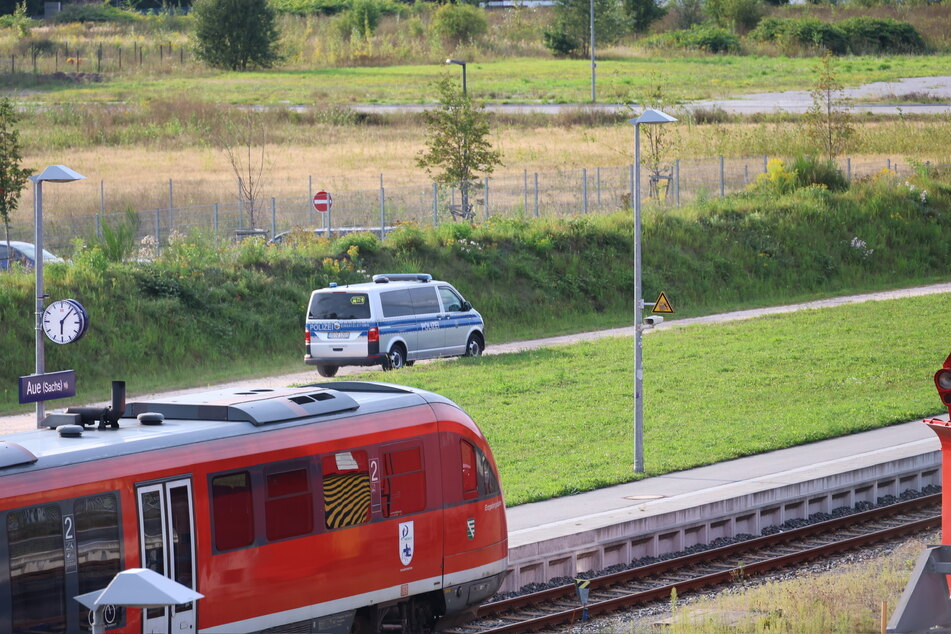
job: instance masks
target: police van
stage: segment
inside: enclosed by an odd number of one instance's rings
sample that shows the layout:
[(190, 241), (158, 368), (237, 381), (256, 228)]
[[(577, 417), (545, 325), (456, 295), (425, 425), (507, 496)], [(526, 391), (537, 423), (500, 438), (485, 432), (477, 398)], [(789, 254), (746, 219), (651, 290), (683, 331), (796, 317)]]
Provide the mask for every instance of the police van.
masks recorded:
[(384, 370), (399, 369), (421, 359), (457, 356), (479, 356), (485, 348), (484, 322), (481, 316), (450, 283), (433, 280), (429, 274), (382, 274), (373, 276), (373, 282), (330, 287), (313, 291), (309, 301), (305, 330), (305, 364), (314, 365), (321, 376), (334, 377), (341, 365), (381, 365)]

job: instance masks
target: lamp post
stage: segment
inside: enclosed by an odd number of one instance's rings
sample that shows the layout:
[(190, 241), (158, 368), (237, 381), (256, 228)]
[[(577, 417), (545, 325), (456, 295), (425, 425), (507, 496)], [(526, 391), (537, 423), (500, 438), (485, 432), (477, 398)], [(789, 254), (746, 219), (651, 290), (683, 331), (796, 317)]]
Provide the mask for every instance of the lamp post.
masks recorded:
[[(35, 316), (35, 375), (42, 375), (45, 371), (45, 361), (44, 342), (42, 328), (42, 318), (44, 310), (45, 294), (43, 276), (44, 254), (42, 212), (42, 182), (70, 182), (86, 178), (84, 176), (63, 165), (53, 165), (48, 167), (41, 173), (30, 177), (34, 184), (35, 241), (35, 279), (36, 293)], [(36, 424), (39, 429), (45, 416), (45, 402), (41, 400), (36, 402)]]
[(467, 87), (466, 68), (467, 62), (463, 61), (456, 60), (450, 59), (446, 59), (445, 64), (451, 64), (460, 65), (462, 68), (462, 84), (463, 94), (466, 95), (467, 93)]
[(596, 72), (595, 49), (595, 23), (594, 0), (589, 0), (590, 22), (590, 50), (591, 72), (591, 102), (596, 104), (596, 95), (595, 82)]
[(634, 394), (635, 398), (634, 409), (634, 467), (636, 473), (644, 473), (643, 443), (643, 373), (642, 340), (643, 325), (642, 312), (644, 305), (642, 297), (642, 270), (640, 168), (640, 124), (659, 124), (675, 122), (675, 118), (660, 111), (648, 109), (636, 118), (628, 121), (635, 126), (635, 177), (634, 210), (634, 309), (635, 334), (634, 355)]

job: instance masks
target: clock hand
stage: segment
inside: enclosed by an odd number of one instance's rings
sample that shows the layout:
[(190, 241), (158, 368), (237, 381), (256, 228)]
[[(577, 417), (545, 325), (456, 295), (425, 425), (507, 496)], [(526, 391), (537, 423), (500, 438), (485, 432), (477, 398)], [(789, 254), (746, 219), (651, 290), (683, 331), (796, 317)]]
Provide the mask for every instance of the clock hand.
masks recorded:
[(76, 311), (72, 307), (60, 321), (60, 334), (62, 335), (63, 333), (65, 320), (69, 317), (69, 315)]

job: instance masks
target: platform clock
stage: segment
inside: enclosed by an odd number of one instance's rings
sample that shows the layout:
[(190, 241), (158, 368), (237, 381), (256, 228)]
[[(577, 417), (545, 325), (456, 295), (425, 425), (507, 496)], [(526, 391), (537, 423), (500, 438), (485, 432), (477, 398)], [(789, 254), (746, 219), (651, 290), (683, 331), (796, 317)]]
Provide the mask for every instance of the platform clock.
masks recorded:
[(87, 312), (78, 301), (70, 299), (53, 301), (44, 311), (42, 323), (44, 332), (51, 341), (60, 344), (66, 344), (76, 341), (82, 337), (88, 327), (89, 320)]

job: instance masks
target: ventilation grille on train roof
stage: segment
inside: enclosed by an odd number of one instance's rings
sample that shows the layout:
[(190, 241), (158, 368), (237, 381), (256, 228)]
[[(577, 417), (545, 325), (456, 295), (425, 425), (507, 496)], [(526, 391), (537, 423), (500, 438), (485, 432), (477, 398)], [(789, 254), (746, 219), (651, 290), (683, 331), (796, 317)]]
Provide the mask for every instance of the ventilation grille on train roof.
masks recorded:
[(188, 420), (249, 422), (257, 426), (273, 423), (304, 419), (358, 409), (360, 404), (349, 395), (331, 390), (308, 388), (223, 390), (183, 396), (160, 401), (130, 403), (125, 414), (133, 417), (146, 412), (155, 412), (163, 414), (166, 420)]

